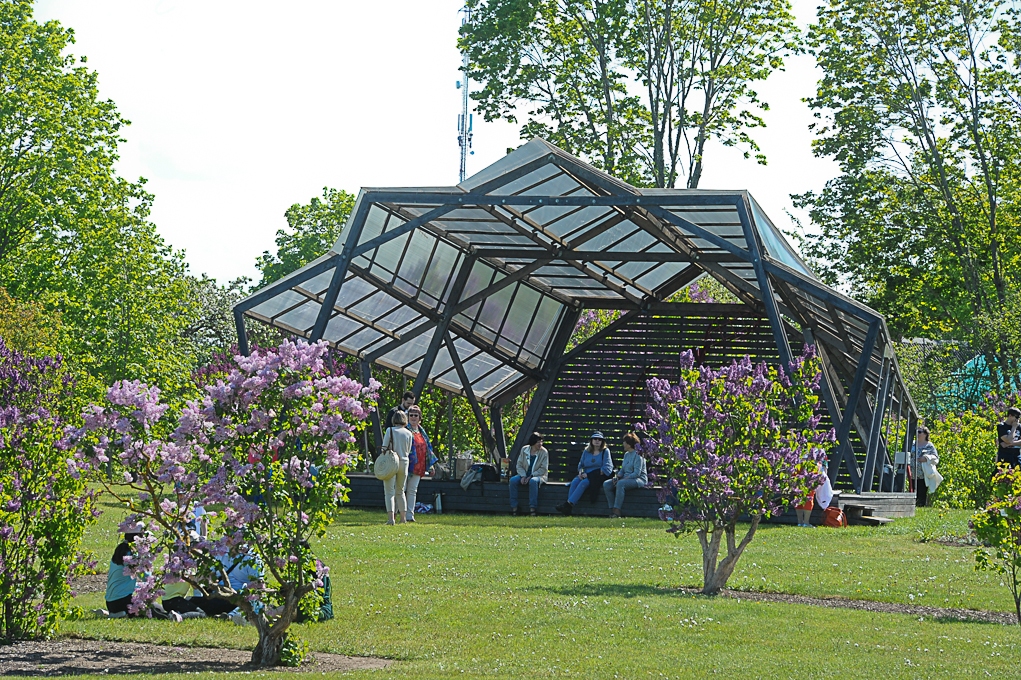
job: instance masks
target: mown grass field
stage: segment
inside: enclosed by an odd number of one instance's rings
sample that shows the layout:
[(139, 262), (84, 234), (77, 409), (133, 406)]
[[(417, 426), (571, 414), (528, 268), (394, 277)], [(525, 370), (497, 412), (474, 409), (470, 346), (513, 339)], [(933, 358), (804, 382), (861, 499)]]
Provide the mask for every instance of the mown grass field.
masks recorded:
[[(347, 510), (316, 548), (333, 572), (335, 621), (293, 627), (315, 650), (355, 655), (379, 655), (401, 661), (385, 671), (364, 671), (355, 675), (408, 678), (469, 677), (693, 678), (706, 676), (783, 678), (831, 676), (927, 678), (1021, 677), (1021, 627), (979, 623), (942, 622), (916, 616), (689, 595), (676, 587), (700, 585), (700, 553), (694, 536), (670, 537), (656, 521), (550, 517), (528, 518), (470, 515), (421, 516), (415, 525), (384, 527), (382, 513)], [(759, 531), (730, 582), (733, 588), (1012, 612), (1011, 597), (996, 575), (974, 571), (972, 549), (918, 539), (965, 533), (968, 513), (921, 509), (918, 518), (899, 520), (888, 527), (835, 530), (768, 526)], [(181, 623), (87, 619), (65, 623), (66, 634), (97, 638), (248, 648), (255, 644), (255, 632), (223, 621), (201, 620)], [(88, 543), (105, 564), (115, 544), (119, 510), (110, 506), (98, 525), (89, 530)], [(76, 602), (87, 609), (102, 605), (102, 593), (81, 595)]]

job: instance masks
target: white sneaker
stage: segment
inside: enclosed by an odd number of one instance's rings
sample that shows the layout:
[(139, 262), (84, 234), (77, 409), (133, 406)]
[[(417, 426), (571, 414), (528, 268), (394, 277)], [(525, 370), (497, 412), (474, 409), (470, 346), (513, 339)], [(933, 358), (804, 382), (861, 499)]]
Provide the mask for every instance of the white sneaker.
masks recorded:
[(182, 615), (176, 611), (171, 611), (168, 613), (170, 620), (176, 623), (181, 623), (183, 619)]
[(110, 613), (105, 609), (100, 608), (92, 611), (97, 616), (103, 618), (110, 618)]

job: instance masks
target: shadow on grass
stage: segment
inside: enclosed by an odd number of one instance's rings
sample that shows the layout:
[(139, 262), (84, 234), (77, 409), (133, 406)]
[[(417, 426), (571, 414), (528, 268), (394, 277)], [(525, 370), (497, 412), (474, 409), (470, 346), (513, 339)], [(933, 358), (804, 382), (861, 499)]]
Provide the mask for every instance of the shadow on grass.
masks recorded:
[(530, 591), (538, 591), (568, 597), (611, 597), (632, 598), (656, 596), (671, 596), (684, 598), (699, 597), (704, 597), (697, 593), (693, 593), (683, 589), (685, 587), (660, 587), (638, 584), (620, 584), (598, 583), (596, 584), (577, 584), (559, 587), (543, 586), (534, 586), (523, 590)]

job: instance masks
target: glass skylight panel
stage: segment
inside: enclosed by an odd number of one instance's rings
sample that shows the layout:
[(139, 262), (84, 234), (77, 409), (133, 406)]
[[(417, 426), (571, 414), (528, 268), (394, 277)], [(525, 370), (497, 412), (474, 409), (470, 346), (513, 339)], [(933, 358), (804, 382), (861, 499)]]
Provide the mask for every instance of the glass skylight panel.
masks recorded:
[(561, 169), (551, 163), (537, 169), (526, 175), (488, 192), (492, 195), (504, 196), (518, 193), (527, 188), (544, 181), (555, 175), (561, 173)]
[(559, 320), (563, 308), (562, 304), (544, 295), (537, 308), (526, 338), (522, 344), (525, 349), (538, 355), (543, 356), (554, 332), (555, 325)]
[(487, 398), (506, 383), (507, 384), (519, 378), (521, 374), (509, 366), (501, 366), (501, 367), (475, 382), (472, 386), (475, 393), (483, 398)]
[(297, 304), (301, 304), (307, 301), (306, 297), (291, 290), (286, 290), (254, 307), (251, 311), (268, 318), (272, 318)]
[(352, 307), (352, 311), (356, 313), (360, 316), (369, 320), (374, 321), (382, 317), (401, 304), (399, 301), (384, 293), (378, 292), (365, 300)]
[(327, 289), (331, 282), (335, 269), (330, 269), (297, 286), (317, 295), (322, 295)]
[[(553, 196), (561, 196), (575, 192), (580, 186), (574, 179), (564, 173), (558, 176), (552, 177), (538, 185), (520, 192), (520, 195)], [(508, 203), (514, 202), (509, 199)]]
[(502, 331), (502, 336), (515, 346), (513, 353), (517, 352), (517, 347), (521, 344), (530, 323), (535, 316), (537, 307), (542, 297), (539, 292), (527, 286), (519, 285), (506, 322)]
[(310, 303), (301, 305), (294, 309), (276, 318), (276, 320), (283, 324), (302, 331), (303, 333), (310, 331), (316, 322), (319, 310), (322, 306), (317, 303)]
[(336, 343), (346, 339), (360, 329), (364, 327), (362, 323), (337, 313), (328, 323), (323, 338), (330, 342)]

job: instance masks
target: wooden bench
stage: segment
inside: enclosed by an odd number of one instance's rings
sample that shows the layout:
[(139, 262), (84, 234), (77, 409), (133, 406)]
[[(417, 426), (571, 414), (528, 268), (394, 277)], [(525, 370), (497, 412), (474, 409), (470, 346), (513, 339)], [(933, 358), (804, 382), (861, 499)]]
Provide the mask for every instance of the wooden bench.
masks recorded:
[[(508, 482), (477, 482), (462, 490), (459, 481), (448, 480), (438, 481), (426, 477), (421, 480), (417, 496), (419, 502), (435, 504), (435, 497), (438, 492), (442, 497), (443, 512), (475, 512), (505, 514), (510, 512), (509, 491)], [(349, 475), (350, 489), (347, 505), (354, 507), (384, 508), (383, 483), (370, 475)], [(658, 518), (658, 509), (662, 505), (658, 500), (658, 488), (633, 489), (628, 492), (624, 503), (623, 512), (624, 516)], [(555, 506), (567, 500), (569, 484), (564, 482), (550, 482), (540, 487), (538, 513), (543, 514), (557, 514)], [(597, 489), (596, 501), (590, 501), (588, 489), (572, 513), (581, 516), (608, 516), (609, 509), (603, 489)], [(528, 487), (522, 487), (519, 491), (520, 512), (528, 513)]]

